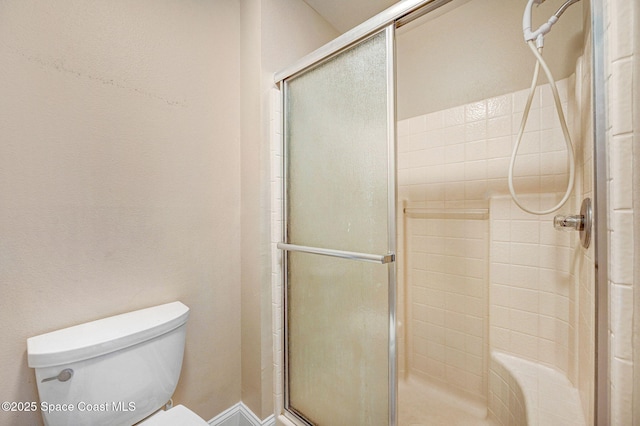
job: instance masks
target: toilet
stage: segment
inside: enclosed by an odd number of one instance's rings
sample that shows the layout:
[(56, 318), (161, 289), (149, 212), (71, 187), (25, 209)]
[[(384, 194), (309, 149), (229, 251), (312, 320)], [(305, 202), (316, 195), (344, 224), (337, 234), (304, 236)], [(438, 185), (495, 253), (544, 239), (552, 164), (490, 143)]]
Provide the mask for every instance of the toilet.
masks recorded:
[(93, 321), (29, 338), (27, 342), (28, 365), (35, 370), (41, 410), (45, 425), (125, 425), (164, 426), (174, 425), (197, 426), (208, 426), (207, 422), (183, 405), (172, 407), (171, 398), (177, 385), (182, 365), (189, 308), (179, 301)]

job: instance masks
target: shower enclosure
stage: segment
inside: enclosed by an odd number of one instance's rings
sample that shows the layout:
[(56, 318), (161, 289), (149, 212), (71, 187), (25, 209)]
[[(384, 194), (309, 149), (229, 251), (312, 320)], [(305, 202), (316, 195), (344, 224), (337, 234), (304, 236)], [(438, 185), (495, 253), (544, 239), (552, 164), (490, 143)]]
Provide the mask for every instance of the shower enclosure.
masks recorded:
[[(577, 234), (553, 230), (553, 214), (536, 217), (520, 211), (508, 195), (507, 174), (510, 151), (527, 96), (526, 84), (505, 82), (500, 69), (487, 68), (483, 74), (496, 77), (497, 83), (480, 79), (473, 66), (450, 59), (458, 54), (472, 62), (475, 51), (488, 51), (482, 43), (505, 32), (493, 22), (485, 22), (484, 38), (461, 49), (466, 33), (452, 35), (452, 30), (482, 14), (480, 8), (497, 9), (477, 0), (403, 0), (276, 75), (283, 128), (275, 134), (274, 157), (282, 159), (282, 203), (273, 208), (282, 219), (282, 236), (277, 238), (276, 303), (281, 309), (275, 320), (276, 329), (279, 421), (284, 424), (352, 425), (467, 424), (546, 424), (583, 417), (584, 424), (599, 424), (607, 409), (602, 378), (596, 379), (596, 350), (606, 354), (606, 345), (596, 342), (596, 293), (602, 316), (607, 299), (598, 292), (595, 267), (596, 249), (582, 249)], [(592, 45), (598, 26), (599, 1), (582, 0), (582, 10), (575, 6), (564, 15), (568, 37), (577, 60), (557, 79), (562, 101), (576, 145), (577, 183), (569, 203), (558, 213), (577, 214), (582, 198), (591, 198), (599, 206), (593, 178), (604, 159), (594, 155), (603, 124), (593, 117), (601, 96), (593, 82), (600, 47)], [(540, 210), (555, 204), (566, 188), (566, 155), (557, 144), (563, 135), (553, 117), (551, 90), (543, 81), (531, 108), (532, 122), (525, 132), (514, 180), (523, 201)]]

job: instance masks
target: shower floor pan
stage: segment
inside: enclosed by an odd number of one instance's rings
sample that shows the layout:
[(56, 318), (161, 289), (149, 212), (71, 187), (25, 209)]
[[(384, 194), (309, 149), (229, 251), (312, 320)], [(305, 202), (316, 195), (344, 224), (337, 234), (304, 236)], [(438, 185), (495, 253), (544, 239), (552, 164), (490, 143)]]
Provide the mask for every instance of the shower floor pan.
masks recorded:
[(498, 426), (487, 417), (487, 407), (475, 401), (465, 399), (437, 387), (420, 378), (410, 377), (404, 380), (399, 380), (398, 387), (398, 426)]

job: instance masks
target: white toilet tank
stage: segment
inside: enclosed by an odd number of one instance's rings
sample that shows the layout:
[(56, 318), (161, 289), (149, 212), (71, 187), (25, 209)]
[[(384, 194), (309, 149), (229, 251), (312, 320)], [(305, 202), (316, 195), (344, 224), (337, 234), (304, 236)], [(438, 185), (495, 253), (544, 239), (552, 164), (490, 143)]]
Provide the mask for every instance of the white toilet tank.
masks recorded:
[(180, 374), (183, 357), (189, 308), (179, 301), (90, 322), (27, 339), (28, 365), (35, 370), (42, 413), (45, 425), (131, 425), (146, 417), (166, 404), (174, 393)]

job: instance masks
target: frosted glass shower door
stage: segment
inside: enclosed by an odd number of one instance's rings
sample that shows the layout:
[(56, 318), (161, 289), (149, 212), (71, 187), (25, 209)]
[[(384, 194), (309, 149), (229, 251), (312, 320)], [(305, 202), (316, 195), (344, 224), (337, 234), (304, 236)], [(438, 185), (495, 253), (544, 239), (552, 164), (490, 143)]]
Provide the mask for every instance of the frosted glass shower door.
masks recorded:
[(389, 27), (313, 67), (284, 81), (285, 187), (285, 237), (279, 247), (285, 250), (285, 341), (285, 406), (289, 414), (316, 425), (395, 425), (395, 153), (393, 55), (393, 28)]

